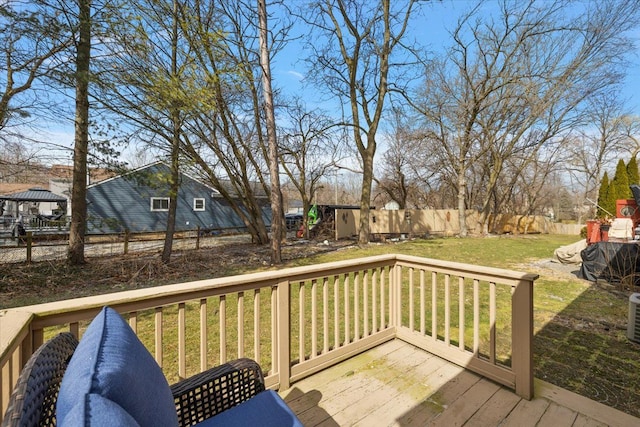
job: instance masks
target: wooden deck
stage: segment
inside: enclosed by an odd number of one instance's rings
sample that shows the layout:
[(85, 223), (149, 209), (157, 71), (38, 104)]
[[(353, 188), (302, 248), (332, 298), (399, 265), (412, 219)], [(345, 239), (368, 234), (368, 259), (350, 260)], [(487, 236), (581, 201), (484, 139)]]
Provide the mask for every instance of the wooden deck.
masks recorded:
[(542, 381), (536, 381), (534, 399), (530, 401), (521, 399), (510, 390), (480, 376), (398, 340), (394, 340), (294, 384), (281, 394), (306, 427), (319, 426), (327, 427), (334, 426), (481, 426), (640, 426), (639, 419)]

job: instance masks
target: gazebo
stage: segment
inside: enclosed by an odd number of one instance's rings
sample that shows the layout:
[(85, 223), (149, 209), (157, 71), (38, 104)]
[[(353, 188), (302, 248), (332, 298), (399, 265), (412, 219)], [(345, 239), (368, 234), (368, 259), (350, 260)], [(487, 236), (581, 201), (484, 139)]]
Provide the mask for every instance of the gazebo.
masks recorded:
[[(4, 195), (0, 195), (0, 223), (5, 229), (9, 228), (13, 230), (17, 221), (23, 220), (25, 228), (41, 228), (53, 225), (49, 222), (60, 220), (66, 213), (67, 209), (67, 198), (42, 188), (31, 188), (25, 191)], [(40, 210), (40, 203), (44, 203), (57, 204), (57, 207), (51, 209), (51, 214), (43, 215)]]

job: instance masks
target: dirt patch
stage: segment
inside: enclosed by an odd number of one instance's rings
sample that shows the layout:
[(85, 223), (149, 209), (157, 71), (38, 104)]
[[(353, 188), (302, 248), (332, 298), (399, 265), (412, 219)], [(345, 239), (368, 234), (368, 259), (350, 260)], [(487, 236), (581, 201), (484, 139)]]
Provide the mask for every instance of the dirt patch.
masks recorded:
[[(72, 267), (61, 261), (49, 261), (30, 264), (0, 264), (0, 309), (113, 292), (240, 274), (246, 271), (270, 267), (270, 245), (259, 246), (248, 243), (226, 242), (225, 244), (198, 250), (174, 251), (170, 264), (163, 264), (157, 252), (144, 252), (133, 254), (94, 258), (90, 258), (87, 264), (80, 267)], [(282, 257), (284, 262), (299, 260), (316, 254), (343, 249), (354, 244), (349, 241), (329, 242), (297, 241), (282, 246)]]
[(523, 269), (539, 272), (543, 276), (545, 275), (559, 277), (566, 280), (578, 278), (577, 274), (580, 269), (580, 264), (564, 264), (551, 259), (547, 259), (543, 260), (538, 260), (526, 264), (522, 264)]

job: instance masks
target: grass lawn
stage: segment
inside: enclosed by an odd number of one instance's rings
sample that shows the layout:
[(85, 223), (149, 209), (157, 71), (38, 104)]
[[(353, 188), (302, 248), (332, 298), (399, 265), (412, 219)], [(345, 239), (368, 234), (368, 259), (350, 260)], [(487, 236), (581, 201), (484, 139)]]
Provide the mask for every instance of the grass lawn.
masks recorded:
[[(286, 267), (319, 263), (393, 252), (536, 273), (540, 275), (534, 289), (535, 327), (534, 349), (536, 377), (640, 417), (640, 374), (640, 345), (628, 341), (625, 334), (629, 299), (624, 295), (604, 290), (569, 273), (552, 267), (548, 262), (556, 248), (578, 241), (578, 236), (533, 235), (478, 238), (444, 238), (369, 245), (365, 249), (352, 246), (339, 248), (297, 244), (288, 246), (283, 250)], [(237, 245), (223, 249), (207, 249), (176, 254), (168, 267), (160, 264), (157, 256), (132, 256), (90, 261), (86, 267), (74, 268), (59, 264), (42, 263), (29, 266), (0, 266), (0, 308), (11, 307), (73, 297), (223, 276), (273, 268), (268, 266), (269, 249), (246, 245)]]

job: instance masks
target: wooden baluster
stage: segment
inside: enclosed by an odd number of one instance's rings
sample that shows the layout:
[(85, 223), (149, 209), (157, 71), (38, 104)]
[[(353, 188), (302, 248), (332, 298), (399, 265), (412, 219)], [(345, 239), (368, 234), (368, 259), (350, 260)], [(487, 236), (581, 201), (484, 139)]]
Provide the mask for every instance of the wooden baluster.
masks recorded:
[(208, 343), (207, 324), (208, 326), (207, 317), (207, 298), (200, 299), (200, 367), (201, 373), (208, 369)]
[(306, 359), (305, 342), (305, 331), (306, 327), (305, 312), (306, 299), (305, 298), (305, 282), (300, 282), (298, 291), (299, 295), (299, 351), (298, 349), (299, 357), (299, 361), (302, 362)]
[(260, 302), (260, 289), (256, 289), (254, 292), (254, 358), (259, 364), (261, 357), (260, 339), (261, 333), (261, 328), (260, 321), (261, 317)]
[(238, 332), (237, 337), (237, 352), (238, 358), (243, 358), (245, 353), (244, 348), (245, 343), (244, 338), (244, 292), (239, 292), (237, 298), (237, 328)]
[(222, 294), (219, 298), (219, 353), (220, 351), (219, 358), (220, 356), (219, 363), (222, 364), (226, 363), (227, 359), (226, 330), (226, 296)]
[(156, 361), (161, 369), (163, 366), (163, 307), (155, 307), (155, 343), (154, 341), (155, 348), (155, 357)]
[(179, 380), (186, 379), (186, 330), (185, 307), (185, 303), (179, 303), (178, 306), (178, 373)]

